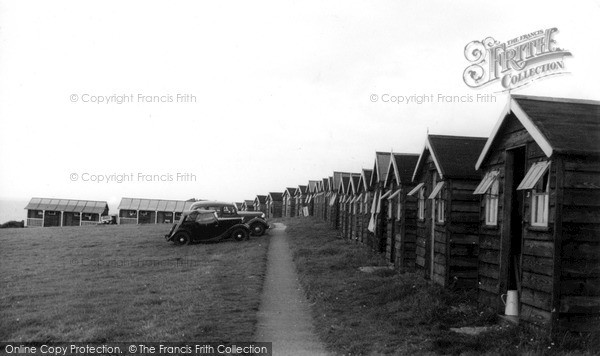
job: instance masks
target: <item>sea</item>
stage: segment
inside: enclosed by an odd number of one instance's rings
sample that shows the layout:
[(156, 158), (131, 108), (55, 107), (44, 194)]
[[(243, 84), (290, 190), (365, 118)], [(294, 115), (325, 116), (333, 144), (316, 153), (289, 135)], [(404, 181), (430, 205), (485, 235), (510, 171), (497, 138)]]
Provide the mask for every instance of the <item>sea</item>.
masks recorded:
[(18, 200), (0, 199), (0, 224), (13, 220), (17, 221), (26, 220), (27, 216), (27, 212), (24, 208), (28, 205), (29, 199)]

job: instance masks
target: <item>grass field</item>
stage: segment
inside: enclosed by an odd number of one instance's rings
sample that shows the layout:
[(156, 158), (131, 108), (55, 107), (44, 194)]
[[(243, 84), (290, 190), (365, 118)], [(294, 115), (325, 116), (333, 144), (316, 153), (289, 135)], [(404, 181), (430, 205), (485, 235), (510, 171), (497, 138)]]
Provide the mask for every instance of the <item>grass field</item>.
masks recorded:
[(77, 341), (97, 342), (113, 341), (252, 341), (265, 271), (269, 235), (242, 242), (228, 241), (215, 244), (200, 244), (177, 247), (162, 238), (171, 226), (165, 225), (115, 226), (9, 229), (0, 229), (0, 341), (72, 342)]
[[(399, 273), (393, 270), (381, 269), (373, 273), (360, 272), (358, 267), (384, 265), (381, 255), (369, 253), (364, 245), (336, 238), (339, 232), (328, 227), (326, 223), (312, 219), (286, 219), (287, 229), (301, 282), (310, 300), (318, 334), (332, 352), (345, 355), (396, 354), (464, 354), (468, 355), (491, 354), (511, 355), (516, 354), (597, 354), (600, 350), (598, 335), (584, 336), (565, 334), (555, 340), (550, 340), (547, 335), (523, 330), (513, 326), (497, 327), (495, 317), (491, 312), (477, 309), (475, 293), (453, 292), (432, 284), (414, 273)], [(476, 336), (470, 336), (454, 333), (450, 327), (493, 326), (490, 332)]]

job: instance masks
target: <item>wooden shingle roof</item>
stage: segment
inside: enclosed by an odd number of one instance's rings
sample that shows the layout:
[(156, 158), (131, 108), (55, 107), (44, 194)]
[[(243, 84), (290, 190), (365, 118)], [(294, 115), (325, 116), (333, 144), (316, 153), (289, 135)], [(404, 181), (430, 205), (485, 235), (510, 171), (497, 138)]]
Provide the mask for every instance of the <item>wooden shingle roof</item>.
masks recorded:
[(428, 154), (432, 157), (438, 172), (442, 179), (449, 178), (455, 178), (476, 179), (481, 178), (475, 169), (475, 164), (487, 140), (486, 138), (482, 137), (452, 136), (440, 135), (428, 135), (426, 141), (425, 146), (414, 169), (412, 179), (414, 180), (417, 174), (426, 161)]
[(283, 199), (283, 193), (279, 192), (270, 192), (268, 196), (268, 198), (272, 201), (282, 201)]
[(525, 128), (547, 156), (551, 157), (554, 152), (563, 154), (600, 155), (600, 106), (600, 102), (596, 101), (516, 95), (512, 95), (501, 115), (476, 163), (477, 170), (489, 152), (505, 121), (512, 116), (516, 117)]

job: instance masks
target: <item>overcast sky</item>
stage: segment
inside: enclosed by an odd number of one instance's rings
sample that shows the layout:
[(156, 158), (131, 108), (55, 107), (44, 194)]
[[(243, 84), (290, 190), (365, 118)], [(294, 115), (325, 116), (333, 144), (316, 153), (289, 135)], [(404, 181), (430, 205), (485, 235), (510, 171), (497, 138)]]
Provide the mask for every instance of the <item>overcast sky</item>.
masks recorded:
[[(357, 172), (363, 167), (372, 168), (375, 151), (420, 152), (426, 133), (488, 136), (506, 102), (506, 93), (496, 93), (496, 103), (445, 103), (401, 104), (381, 102), (384, 95), (477, 95), (501, 91), (497, 85), (475, 90), (466, 86), (461, 76), (469, 64), (463, 53), (466, 43), (490, 36), (501, 42), (541, 29), (557, 27), (556, 42), (574, 55), (565, 59), (567, 74), (538, 81), (514, 93), (600, 100), (598, 59), (600, 55), (600, 4), (596, 1), (558, 2), (486, 1), (278, 1), (269, 2), (227, 1), (195, 2), (119, 1), (86, 2), (0, 1), (0, 200), (36, 197), (106, 200), (113, 206), (123, 197), (178, 199), (197, 198), (238, 201), (331, 175), (334, 170)], [(83, 102), (96, 96), (133, 95), (133, 102), (121, 104)], [(131, 182), (92, 182), (94, 175), (133, 178)], [(141, 182), (139, 174), (170, 176), (174, 181)], [(173, 102), (139, 102), (139, 96), (172, 96)], [(177, 94), (193, 94), (197, 102), (177, 103)], [(177, 181), (177, 173), (193, 173), (189, 182)]]

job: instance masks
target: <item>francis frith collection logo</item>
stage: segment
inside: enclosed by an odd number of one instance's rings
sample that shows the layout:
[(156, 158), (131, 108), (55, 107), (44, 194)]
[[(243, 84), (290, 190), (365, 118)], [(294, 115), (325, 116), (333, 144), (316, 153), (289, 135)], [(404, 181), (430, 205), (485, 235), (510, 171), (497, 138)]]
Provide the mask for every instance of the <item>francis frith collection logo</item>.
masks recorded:
[(557, 27), (544, 30), (540, 30), (525, 34), (502, 43), (489, 36), (481, 41), (472, 41), (465, 46), (464, 55), (471, 64), (464, 70), (463, 77), (464, 81), (469, 87), (476, 88), (499, 82), (504, 90), (514, 89), (528, 84), (536, 80), (546, 77), (565, 73), (564, 57), (571, 56), (570, 52), (557, 46), (554, 37), (558, 31)]

